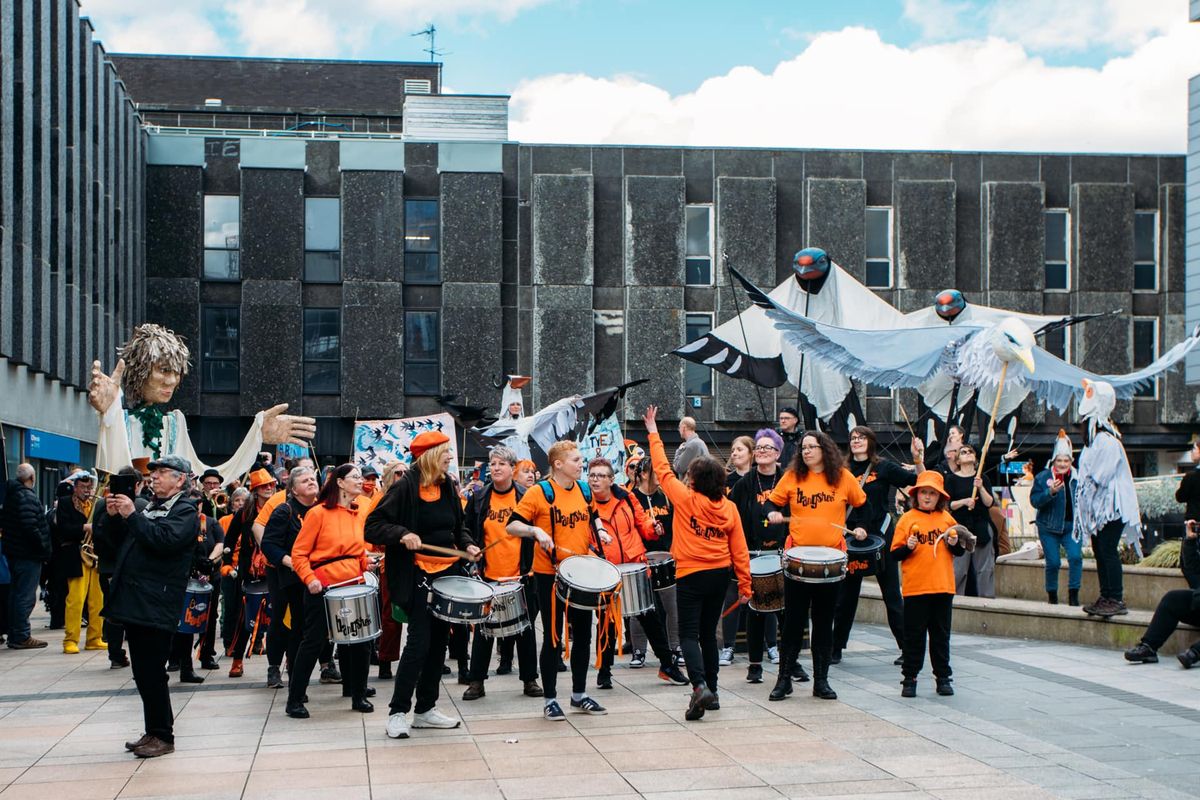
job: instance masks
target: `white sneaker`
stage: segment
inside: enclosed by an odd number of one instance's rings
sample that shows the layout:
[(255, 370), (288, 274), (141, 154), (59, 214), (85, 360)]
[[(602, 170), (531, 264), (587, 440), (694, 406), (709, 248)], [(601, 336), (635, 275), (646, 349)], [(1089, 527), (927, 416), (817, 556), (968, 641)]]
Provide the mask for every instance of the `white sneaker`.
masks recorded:
[(719, 666), (728, 666), (732, 664), (734, 653), (734, 649), (731, 647), (725, 647), (720, 650), (719, 657)]
[(389, 716), (386, 728), (387, 736), (394, 739), (402, 739), (409, 738), (409, 727), (405, 713), (394, 713)]
[(779, 654), (779, 650), (777, 646), (773, 647), (769, 647), (767, 651), (769, 661), (773, 664), (778, 664), (780, 659)]
[(460, 726), (461, 720), (448, 717), (440, 712), (435, 708), (423, 713), (414, 714), (412, 725), (413, 728), (426, 728), (453, 729)]

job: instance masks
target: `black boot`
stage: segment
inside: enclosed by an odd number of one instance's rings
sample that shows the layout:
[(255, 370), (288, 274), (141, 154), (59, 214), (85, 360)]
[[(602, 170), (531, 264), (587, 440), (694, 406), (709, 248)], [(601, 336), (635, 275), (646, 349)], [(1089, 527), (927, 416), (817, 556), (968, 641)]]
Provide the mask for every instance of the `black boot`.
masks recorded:
[(837, 699), (837, 695), (828, 682), (828, 672), (830, 664), (830, 659), (828, 655), (818, 655), (814, 653), (814, 671), (812, 695), (821, 699), (832, 700)]
[(779, 701), (784, 699), (793, 693), (792, 680), (786, 669), (781, 669), (778, 674), (776, 683), (769, 695), (769, 700), (774, 701)]
[(1051, 591), (1047, 590), (1048, 599), (1048, 603), (1052, 605), (1058, 604), (1058, 595), (1057, 591)]
[(810, 679), (808, 674), (800, 662), (798, 656), (792, 660), (790, 669), (792, 680), (799, 682), (808, 682)]
[(830, 663), (834, 665), (840, 664), (842, 660), (842, 648), (839, 647), (835, 647), (832, 652)]
[(1069, 605), (1077, 608), (1080, 604), (1079, 597), (1079, 589), (1069, 589)]
[(1183, 669), (1190, 669), (1200, 661), (1200, 643), (1179, 654), (1177, 657)]

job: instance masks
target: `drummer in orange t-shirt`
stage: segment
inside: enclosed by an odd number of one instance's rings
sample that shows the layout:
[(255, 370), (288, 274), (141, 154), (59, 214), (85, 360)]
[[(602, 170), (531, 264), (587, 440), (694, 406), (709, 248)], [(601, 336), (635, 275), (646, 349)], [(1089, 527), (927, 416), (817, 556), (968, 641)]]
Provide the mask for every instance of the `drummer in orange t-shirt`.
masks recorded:
[[(861, 506), (866, 500), (865, 493), (851, 472), (844, 467), (844, 457), (832, 439), (823, 432), (809, 431), (804, 433), (792, 462), (767, 499), (779, 509), (789, 509), (789, 534), (784, 547), (802, 546), (825, 547), (845, 550), (844, 527), (848, 508)], [(788, 579), (785, 583), (784, 639), (777, 681), (769, 696), (769, 700), (782, 700), (792, 693), (791, 665), (796, 661), (811, 606), (812, 617), (811, 638), (813, 665), (813, 695), (823, 699), (836, 699), (837, 695), (827, 681), (832, 652), (834, 616), (840, 589), (839, 583), (809, 583)], [(779, 510), (768, 514), (769, 523), (782, 523), (785, 517)], [(865, 537), (866, 531), (857, 528), (854, 535)]]

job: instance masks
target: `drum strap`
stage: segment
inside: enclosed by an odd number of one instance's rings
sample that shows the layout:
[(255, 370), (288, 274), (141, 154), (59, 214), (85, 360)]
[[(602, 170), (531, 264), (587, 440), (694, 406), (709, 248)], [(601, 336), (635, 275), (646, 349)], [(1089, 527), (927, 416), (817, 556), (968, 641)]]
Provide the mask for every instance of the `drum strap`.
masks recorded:
[(359, 556), (344, 554), (342, 555), (312, 563), (310, 566), (314, 571), (317, 569), (342, 560), (353, 559), (357, 559)]

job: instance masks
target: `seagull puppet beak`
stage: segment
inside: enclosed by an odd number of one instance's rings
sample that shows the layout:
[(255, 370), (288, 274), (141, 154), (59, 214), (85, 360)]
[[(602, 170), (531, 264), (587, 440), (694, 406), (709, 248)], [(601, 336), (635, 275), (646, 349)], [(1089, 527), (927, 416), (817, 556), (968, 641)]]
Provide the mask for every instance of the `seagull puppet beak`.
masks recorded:
[(1035, 371), (1035, 365), (1031, 349), (1027, 348), (1016, 351), (1016, 357), (1032, 375)]

